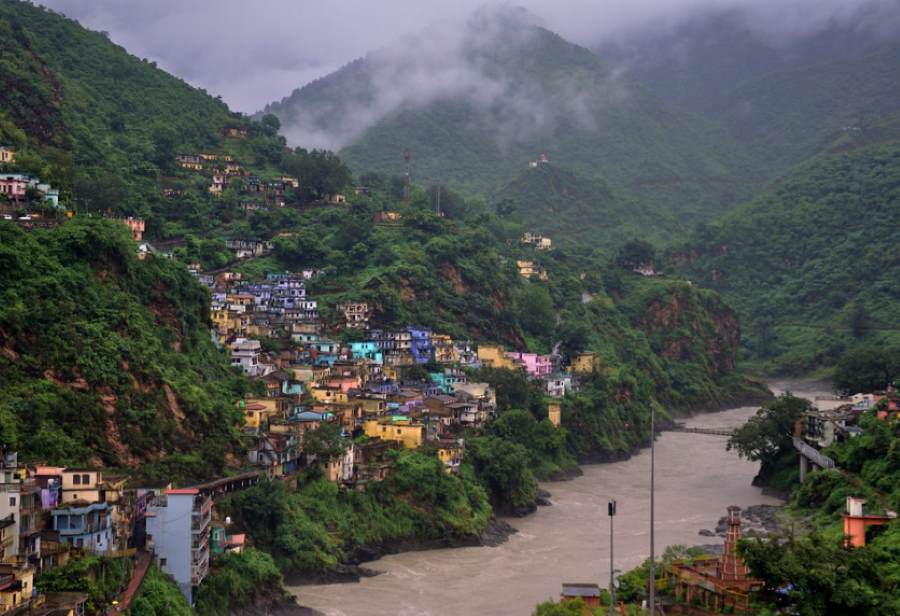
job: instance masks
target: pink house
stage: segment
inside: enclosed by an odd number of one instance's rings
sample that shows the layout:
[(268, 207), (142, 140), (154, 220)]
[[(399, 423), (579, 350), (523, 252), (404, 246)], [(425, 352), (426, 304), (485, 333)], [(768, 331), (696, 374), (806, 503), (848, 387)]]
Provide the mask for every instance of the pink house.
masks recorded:
[(359, 377), (342, 375), (344, 376), (332, 376), (327, 379), (327, 386), (333, 388), (339, 388), (344, 393), (348, 393), (351, 389), (360, 388), (360, 382)]
[(0, 175), (0, 194), (6, 195), (9, 199), (17, 200), (25, 197), (26, 192), (29, 185), (29, 177), (17, 174), (10, 175)]
[(507, 352), (506, 356), (513, 360), (519, 361), (523, 363), (527, 374), (533, 378), (542, 378), (553, 374), (553, 363), (550, 355), (541, 355), (533, 353)]

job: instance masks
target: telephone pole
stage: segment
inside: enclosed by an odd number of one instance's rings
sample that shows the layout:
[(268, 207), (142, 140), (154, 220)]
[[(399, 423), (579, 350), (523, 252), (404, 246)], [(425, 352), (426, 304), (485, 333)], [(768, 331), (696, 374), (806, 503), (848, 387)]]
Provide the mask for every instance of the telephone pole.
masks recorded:
[(648, 605), (650, 616), (655, 616), (655, 407), (651, 404), (651, 447), (650, 470), (650, 554), (649, 577), (649, 590)]
[(608, 502), (608, 513), (610, 521), (610, 583), (609, 587), (610, 597), (610, 616), (614, 616), (615, 612), (616, 598), (615, 579), (614, 556), (614, 518), (616, 514), (616, 501), (613, 500)]

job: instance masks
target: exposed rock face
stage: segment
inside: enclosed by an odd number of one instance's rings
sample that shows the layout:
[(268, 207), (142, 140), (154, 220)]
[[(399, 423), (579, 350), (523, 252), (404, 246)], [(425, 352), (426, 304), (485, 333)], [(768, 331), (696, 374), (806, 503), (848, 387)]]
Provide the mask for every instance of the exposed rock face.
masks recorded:
[(735, 312), (714, 295), (699, 292), (690, 286), (678, 285), (657, 296), (646, 305), (642, 315), (635, 324), (649, 335), (653, 342), (655, 351), (664, 358), (682, 361), (694, 360), (705, 363), (710, 377), (716, 378), (733, 370), (741, 333), (739, 321)]

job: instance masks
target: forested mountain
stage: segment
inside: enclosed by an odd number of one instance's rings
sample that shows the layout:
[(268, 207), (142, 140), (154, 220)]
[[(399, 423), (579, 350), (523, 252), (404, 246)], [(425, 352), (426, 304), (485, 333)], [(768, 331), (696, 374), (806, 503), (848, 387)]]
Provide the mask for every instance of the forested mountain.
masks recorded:
[(120, 223), (81, 217), (52, 230), (26, 232), (0, 220), (0, 406), (0, 439), (5, 447), (19, 451), (24, 459), (35, 459), (57, 464), (128, 467), (154, 478), (206, 477), (221, 471), (230, 455), (240, 451), (237, 429), (242, 418), (232, 402), (244, 392), (245, 381), (232, 371), (225, 356), (215, 349), (208, 333), (209, 297), (182, 265), (170, 260), (138, 261), (129, 229)]
[(887, 114), (900, 110), (900, 50), (896, 42), (900, 27), (900, 11), (894, 3), (873, 0), (848, 10), (850, 14), (821, 24), (816, 14), (797, 25), (786, 24), (781, 28), (767, 19), (766, 7), (734, 8), (700, 15), (673, 29), (657, 27), (628, 35), (599, 48), (596, 52), (665, 101), (683, 109), (706, 115), (725, 129), (745, 149), (749, 161), (765, 180), (782, 175), (789, 167), (821, 152), (844, 132), (854, 131)]
[(298, 142), (311, 139), (342, 148), (341, 155), (356, 171), (374, 170), (396, 174), (403, 171), (403, 150), (412, 151), (413, 178), (423, 183), (441, 183), (481, 194), (492, 194), (544, 152), (554, 162), (588, 176), (600, 174), (615, 190), (684, 221), (708, 219), (746, 194), (748, 172), (737, 145), (721, 130), (698, 117), (669, 107), (633, 79), (621, 77), (614, 68), (585, 48), (573, 44), (511, 11), (477, 13), (453, 40), (428, 30), (416, 37), (370, 55), (300, 89), (265, 110), (279, 116), (288, 138)]
[(900, 338), (897, 321), (900, 310), (900, 261), (893, 236), (900, 216), (900, 143), (892, 142), (864, 146), (866, 134), (876, 142), (889, 138), (895, 121), (859, 131), (855, 142), (842, 138), (837, 152), (804, 164), (747, 205), (709, 225), (698, 228), (689, 246), (674, 255), (684, 273), (703, 285), (720, 291), (742, 316), (748, 336), (747, 347), (770, 368), (804, 372), (832, 362), (848, 347), (859, 342)]
[[(101, 33), (89, 31), (76, 22), (44, 8), (16, 0), (0, 2), (0, 144), (16, 148), (16, 165), (5, 170), (29, 173), (61, 189), (61, 201), (71, 211), (141, 216), (147, 221), (147, 235), (152, 239), (218, 231), (241, 215), (236, 188), (218, 198), (208, 190), (214, 171), (225, 163), (205, 164), (201, 172), (180, 168), (175, 156), (209, 154), (230, 156), (243, 173), (259, 176), (263, 182), (283, 174), (304, 175), (306, 182), (295, 197), (320, 198), (320, 181), (327, 172), (313, 167), (327, 156), (312, 157), (287, 150), (275, 127), (254, 123), (233, 112), (220, 100), (130, 54)], [(165, 198), (163, 189), (175, 190), (178, 198)]]

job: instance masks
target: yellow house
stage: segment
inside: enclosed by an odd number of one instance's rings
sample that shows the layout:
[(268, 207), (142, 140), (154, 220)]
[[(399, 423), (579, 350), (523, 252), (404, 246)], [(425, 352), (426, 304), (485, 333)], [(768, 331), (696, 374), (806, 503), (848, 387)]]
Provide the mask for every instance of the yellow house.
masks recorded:
[(353, 403), (357, 404), (365, 414), (382, 414), (386, 409), (386, 401), (381, 398), (369, 397), (353, 398)]
[(227, 328), (229, 319), (229, 312), (226, 308), (217, 309), (211, 310), (211, 316), (212, 322), (214, 327), (219, 328)]
[(5, 578), (12, 577), (12, 581), (0, 591), (0, 611), (5, 614), (11, 612), (17, 607), (21, 608), (26, 605), (32, 600), (34, 587), (34, 569), (29, 566), (21, 566), (10, 563), (0, 563), (0, 576)]
[(442, 443), (437, 450), (437, 455), (439, 459), (445, 466), (447, 472), (450, 473), (458, 472), (462, 463), (463, 457), (463, 447), (457, 443)]
[(323, 387), (315, 387), (310, 390), (311, 394), (316, 401), (326, 403), (348, 403), (348, 394), (339, 388)]
[(478, 347), (478, 359), (486, 368), (499, 368), (514, 369), (517, 367), (513, 360), (506, 355), (503, 347), (498, 345), (480, 345)]
[(582, 352), (575, 356), (571, 362), (571, 371), (576, 374), (588, 374), (594, 371), (596, 357), (596, 353), (592, 352)]
[(371, 438), (379, 437), (384, 440), (401, 442), (406, 449), (414, 449), (420, 447), (423, 441), (424, 426), (421, 424), (416, 424), (412, 423), (408, 420), (397, 422), (373, 420), (369, 420), (364, 423), (364, 430), (366, 435)]
[(435, 361), (439, 363), (451, 363), (459, 360), (455, 347), (453, 339), (448, 335), (432, 334), (432, 346), (434, 350)]
[(76, 501), (85, 501), (93, 503), (101, 501), (101, 496), (102, 472), (97, 470), (85, 469), (67, 469), (62, 471), (62, 503), (70, 503)]
[(548, 418), (552, 425), (557, 428), (561, 426), (561, 405), (557, 403), (548, 404)]
[(7, 146), (0, 146), (0, 164), (6, 164), (15, 162), (15, 151), (11, 147)]
[(267, 420), (275, 416), (279, 415), (276, 399), (258, 398), (247, 399), (243, 404), (245, 427), (258, 430)]

